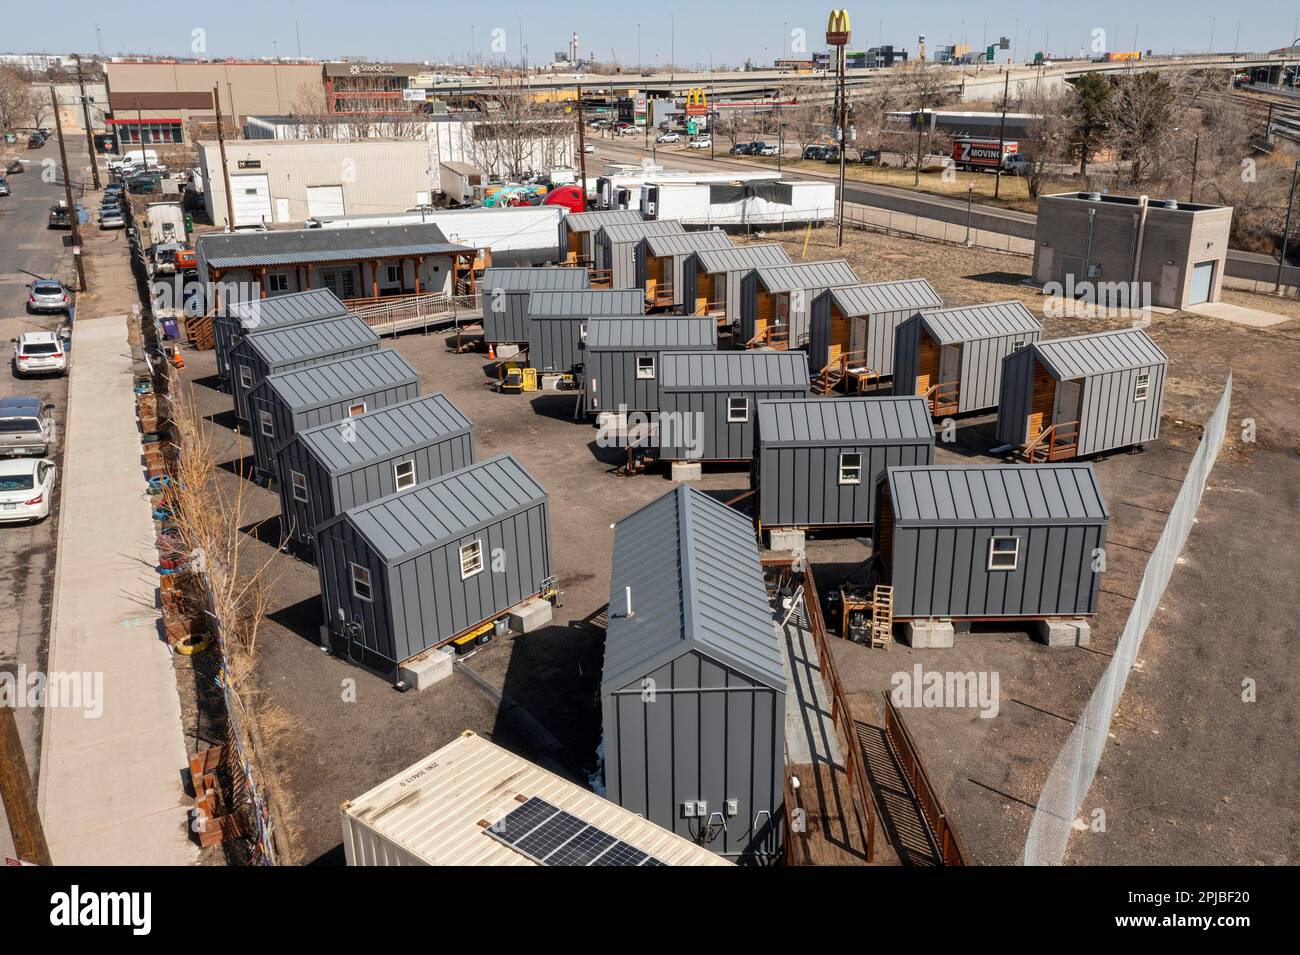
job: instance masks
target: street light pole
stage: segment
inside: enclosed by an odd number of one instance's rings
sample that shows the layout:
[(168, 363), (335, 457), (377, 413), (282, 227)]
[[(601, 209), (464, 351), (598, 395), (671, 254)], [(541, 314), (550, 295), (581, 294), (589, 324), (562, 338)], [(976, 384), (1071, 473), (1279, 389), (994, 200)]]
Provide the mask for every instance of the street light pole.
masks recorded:
[(101, 182), (94, 147), (92, 126), (79, 53), (74, 56), (76, 64), (77, 76), (82, 104), (88, 153), (92, 171), (94, 188), (97, 191), (101, 189)]

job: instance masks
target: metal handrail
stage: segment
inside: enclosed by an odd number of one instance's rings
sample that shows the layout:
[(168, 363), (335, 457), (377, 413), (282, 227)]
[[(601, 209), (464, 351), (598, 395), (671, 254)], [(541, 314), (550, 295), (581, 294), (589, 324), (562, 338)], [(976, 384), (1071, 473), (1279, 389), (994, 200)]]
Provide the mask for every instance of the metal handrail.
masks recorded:
[(921, 762), (914, 742), (888, 692), (883, 690), (886, 736), (912, 790), (914, 798), (932, 836), (943, 865), (965, 865), (967, 857), (959, 837)]

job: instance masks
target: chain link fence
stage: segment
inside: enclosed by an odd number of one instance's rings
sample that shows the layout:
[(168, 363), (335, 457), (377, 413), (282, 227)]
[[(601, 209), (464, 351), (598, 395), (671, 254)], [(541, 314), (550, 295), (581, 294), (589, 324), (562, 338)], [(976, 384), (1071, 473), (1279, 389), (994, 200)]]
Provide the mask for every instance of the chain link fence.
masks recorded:
[(952, 223), (896, 211), (846, 203), (844, 210), (844, 222), (846, 227), (966, 246), (1000, 253), (1033, 256), (1034, 240), (977, 228), (963, 223)]
[(1157, 609), (1194, 522), (1206, 482), (1223, 444), (1232, 392), (1232, 378), (1230, 373), (1221, 400), (1208, 422), (1161, 536), (1150, 558), (1113, 657), (1082, 714), (1052, 766), (1031, 821), (1022, 859), (1025, 865), (1060, 865), (1063, 861), (1076, 816), (1094, 780), (1108, 738), (1112, 720), (1147, 628)]

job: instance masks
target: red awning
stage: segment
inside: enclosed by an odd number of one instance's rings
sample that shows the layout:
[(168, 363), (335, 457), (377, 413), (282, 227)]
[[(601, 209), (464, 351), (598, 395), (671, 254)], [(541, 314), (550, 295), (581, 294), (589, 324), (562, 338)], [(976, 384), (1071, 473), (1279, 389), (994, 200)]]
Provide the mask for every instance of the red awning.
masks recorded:
[(106, 124), (113, 125), (137, 125), (155, 123), (182, 123), (183, 119), (179, 117), (146, 117), (142, 119), (131, 118), (115, 119), (110, 118), (105, 120)]

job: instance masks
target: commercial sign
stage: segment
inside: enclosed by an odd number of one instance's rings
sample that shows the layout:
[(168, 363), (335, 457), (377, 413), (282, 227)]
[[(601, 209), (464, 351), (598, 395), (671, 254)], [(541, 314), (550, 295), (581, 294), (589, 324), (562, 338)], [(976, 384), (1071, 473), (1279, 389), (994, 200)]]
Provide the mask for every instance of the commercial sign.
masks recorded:
[(847, 9), (831, 10), (828, 21), (826, 35), (826, 44), (833, 46), (846, 46), (850, 38), (850, 21)]
[(708, 108), (705, 90), (702, 88), (690, 88), (687, 93), (685, 107), (685, 113), (689, 116), (697, 116), (707, 114)]
[(403, 92), (403, 101), (425, 102), (427, 98), (427, 91), (424, 89), (405, 89)]

